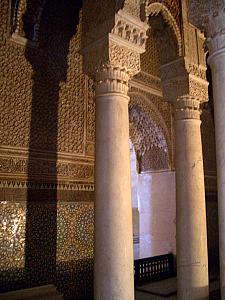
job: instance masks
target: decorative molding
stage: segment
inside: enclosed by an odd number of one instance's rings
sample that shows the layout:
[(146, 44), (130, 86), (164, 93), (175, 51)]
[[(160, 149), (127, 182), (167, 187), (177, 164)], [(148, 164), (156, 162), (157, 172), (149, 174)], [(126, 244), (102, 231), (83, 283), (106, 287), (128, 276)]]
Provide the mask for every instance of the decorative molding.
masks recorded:
[[(0, 145), (0, 157), (12, 157), (27, 158), (29, 157), (35, 159), (53, 160), (54, 162), (56, 159), (56, 153), (52, 151), (44, 151), (36, 149), (30, 149), (23, 147), (17, 147)], [(94, 160), (94, 157), (88, 157), (74, 153), (69, 153), (65, 152), (61, 151), (63, 152), (57, 152), (57, 160), (62, 161), (66, 161), (74, 163), (78, 162), (90, 164), (93, 164)]]
[(162, 97), (161, 86), (161, 82), (160, 78), (154, 76), (145, 72), (141, 71), (138, 74), (133, 77), (129, 83), (130, 87), (131, 86), (137, 87), (141, 89), (142, 87), (145, 91), (146, 90), (146, 87), (150, 93), (155, 94), (160, 97)]
[(189, 96), (191, 95), (186, 95), (179, 97), (177, 101), (174, 104), (174, 110), (175, 120), (192, 119), (200, 119), (200, 102), (194, 97)]
[(85, 152), (87, 156), (91, 156), (93, 159), (95, 152), (95, 143), (93, 142), (87, 141), (86, 144)]
[(94, 190), (94, 184), (92, 183), (72, 182), (60, 182), (56, 183), (46, 182), (35, 182), (23, 180), (19, 180), (13, 179), (15, 180), (5, 179), (0, 179), (0, 188), (3, 189), (23, 189), (28, 190), (26, 189), (33, 190), (53, 190), (72, 191), (93, 192)]
[(96, 80), (95, 78), (96, 86), (96, 95), (101, 95), (105, 93), (110, 93), (112, 92), (121, 93), (126, 95), (128, 91), (128, 82), (130, 78), (129, 74), (125, 71), (115, 67), (114, 68), (110, 67), (103, 67), (101, 71), (97, 72), (96, 73)]
[(93, 181), (94, 173), (94, 166), (89, 164), (75, 163), (68, 162), (62, 161), (56, 160), (58, 161), (50, 160), (38, 159), (30, 158), (32, 159), (17, 157), (0, 157), (0, 175), (13, 177), (20, 176), (24, 176), (27, 178), (41, 178), (42, 180), (46, 179), (65, 178), (69, 180), (84, 180)]
[(145, 50), (145, 45), (147, 38), (146, 32), (148, 28), (148, 25), (140, 21), (136, 18), (135, 17), (134, 19), (132, 15), (126, 13), (126, 10), (119, 10), (117, 14), (115, 16), (115, 25), (111, 32), (112, 36), (112, 40), (114, 37), (117, 42), (118, 40), (118, 44), (123, 43), (127, 46), (128, 44), (126, 43), (130, 43), (128, 47), (135, 50), (139, 53), (143, 53)]
[(129, 91), (133, 91), (133, 90), (146, 92), (146, 93), (154, 95), (158, 97), (163, 98), (162, 92), (152, 87), (147, 85), (148, 84), (143, 84), (143, 83), (136, 80), (131, 80), (129, 83), (129, 89), (128, 93), (129, 95)]
[[(89, 149), (88, 145), (90, 142), (93, 143), (95, 142), (95, 111), (94, 92), (94, 83), (92, 79), (87, 76), (85, 76), (86, 81), (86, 100), (87, 98), (86, 105), (86, 115), (87, 113), (86, 122), (86, 154), (87, 152), (87, 146)], [(88, 153), (90, 153), (89, 150)]]

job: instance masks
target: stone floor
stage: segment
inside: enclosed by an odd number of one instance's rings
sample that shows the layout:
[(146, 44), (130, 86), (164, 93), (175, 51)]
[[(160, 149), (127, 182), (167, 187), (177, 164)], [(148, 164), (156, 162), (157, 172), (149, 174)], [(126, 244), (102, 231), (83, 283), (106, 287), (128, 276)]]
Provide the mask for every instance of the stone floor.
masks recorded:
[[(172, 300), (177, 300), (176, 291), (177, 282), (176, 281), (176, 277), (173, 277), (168, 279), (146, 284), (140, 286), (136, 286), (135, 295), (135, 300), (159, 300), (163, 299)], [(210, 300), (220, 300), (219, 285), (219, 281), (214, 281), (210, 283)]]
[(0, 300), (54, 300), (63, 300), (63, 296), (59, 293), (54, 285), (44, 285), (46, 286), (41, 286), (27, 289), (14, 291), (6, 293), (0, 294)]

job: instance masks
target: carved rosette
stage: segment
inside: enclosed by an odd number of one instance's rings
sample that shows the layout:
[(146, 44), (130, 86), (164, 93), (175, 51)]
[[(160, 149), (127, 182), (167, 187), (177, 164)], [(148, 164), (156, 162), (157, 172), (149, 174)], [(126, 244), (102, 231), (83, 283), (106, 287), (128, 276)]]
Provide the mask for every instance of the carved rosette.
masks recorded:
[(200, 102), (194, 97), (189, 95), (186, 95), (179, 97), (177, 101), (174, 104), (174, 110), (175, 120), (194, 119), (200, 119), (200, 112), (201, 114), (200, 106)]
[[(101, 26), (103, 34), (99, 39), (100, 34), (98, 32), (98, 39), (90, 30), (89, 34), (85, 33), (85, 36), (88, 36), (88, 40), (83, 41), (83, 47), (82, 51), (84, 60), (84, 72), (95, 80), (96, 94), (99, 94), (109, 92), (117, 92), (127, 94), (128, 88), (128, 83), (129, 79), (140, 71), (140, 54), (145, 51), (145, 45), (147, 37), (146, 32), (148, 28), (147, 23), (141, 21), (137, 15), (133, 15), (124, 8), (123, 10), (120, 9), (114, 16), (113, 26), (109, 29), (108, 23), (107, 25), (109, 30), (106, 33), (106, 27), (101, 24), (96, 25), (98, 30), (101, 31)], [(137, 0), (137, 6), (140, 5)]]

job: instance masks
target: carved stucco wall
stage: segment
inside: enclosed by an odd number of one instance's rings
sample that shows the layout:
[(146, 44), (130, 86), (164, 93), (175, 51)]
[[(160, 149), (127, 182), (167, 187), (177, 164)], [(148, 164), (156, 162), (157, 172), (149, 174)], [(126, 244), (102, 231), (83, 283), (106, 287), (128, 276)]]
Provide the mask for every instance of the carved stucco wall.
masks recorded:
[[(90, 98), (93, 94), (90, 81), (82, 72), (82, 57), (80, 53), (80, 27), (78, 27), (78, 12), (77, 1), (46, 1), (41, 20), (37, 44), (30, 43), (32, 30), (21, 30), (20, 36), (12, 37), (10, 15), (14, 13), (10, 6), (10, 1), (5, 0), (0, 2), (0, 111), (1, 126), (0, 133), (0, 260), (0, 288), (3, 291), (54, 282), (67, 299), (88, 299), (92, 295), (93, 243), (93, 212), (94, 188), (93, 184), (94, 148), (94, 118), (93, 102)], [(26, 18), (27, 11), (22, 11), (21, 14)], [(32, 2), (28, 1), (27, 6), (32, 8)]]
[(141, 69), (142, 71), (157, 77), (160, 77), (160, 58), (157, 45), (156, 42), (156, 40), (152, 34), (151, 35), (149, 30), (147, 34), (148, 36), (148, 38), (146, 42), (146, 52), (141, 55)]

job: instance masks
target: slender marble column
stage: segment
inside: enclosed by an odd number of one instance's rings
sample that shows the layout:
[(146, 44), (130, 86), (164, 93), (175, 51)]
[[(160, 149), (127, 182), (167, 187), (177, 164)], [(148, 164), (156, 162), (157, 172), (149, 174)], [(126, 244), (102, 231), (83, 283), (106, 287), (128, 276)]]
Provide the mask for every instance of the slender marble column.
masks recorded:
[(132, 217), (131, 194), (130, 171), (129, 130), (128, 107), (129, 97), (127, 96), (129, 75), (124, 70), (108, 67), (97, 73), (96, 88), (96, 133), (95, 178), (95, 192), (96, 196), (95, 209), (95, 245), (94, 278), (94, 295), (96, 300), (130, 300), (134, 299), (133, 256), (132, 228)]
[[(217, 46), (218, 45), (224, 44), (224, 47), (220, 48), (216, 50), (211, 48), (210, 54), (208, 61), (210, 65), (212, 72), (213, 94), (214, 105), (216, 148), (217, 172), (218, 203), (219, 229), (219, 240), (220, 262), (220, 275), (221, 295), (221, 299), (225, 300), (225, 39), (225, 35), (221, 36), (217, 35), (217, 41), (211, 41), (212, 43), (216, 42)], [(224, 42), (219, 42), (220, 38), (224, 40)]]
[(208, 289), (208, 268), (207, 245), (206, 215), (203, 166), (202, 147), (200, 127), (201, 122), (200, 119), (199, 101), (194, 98), (187, 95), (179, 98), (175, 104), (175, 124), (176, 146), (175, 160), (176, 174), (176, 200), (177, 222), (177, 261), (178, 295), (178, 300), (187, 300), (208, 299), (209, 290)]

